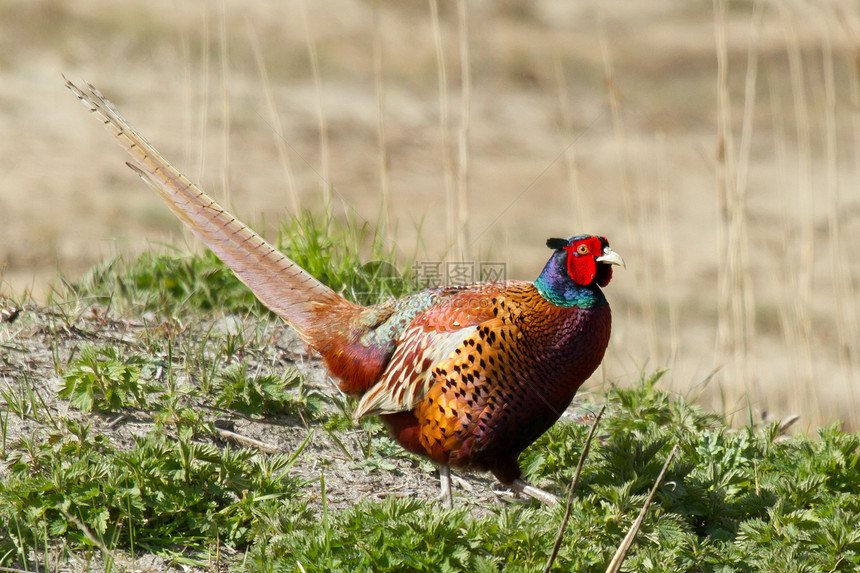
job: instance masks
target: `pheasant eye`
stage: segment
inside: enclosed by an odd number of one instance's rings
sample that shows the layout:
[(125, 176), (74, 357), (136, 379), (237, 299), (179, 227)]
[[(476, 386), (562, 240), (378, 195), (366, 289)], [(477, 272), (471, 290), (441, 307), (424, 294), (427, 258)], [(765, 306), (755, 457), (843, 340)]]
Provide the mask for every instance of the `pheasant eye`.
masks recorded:
[(583, 244), (580, 244), (577, 248), (577, 253), (581, 255), (585, 255), (589, 253), (589, 249), (587, 245)]

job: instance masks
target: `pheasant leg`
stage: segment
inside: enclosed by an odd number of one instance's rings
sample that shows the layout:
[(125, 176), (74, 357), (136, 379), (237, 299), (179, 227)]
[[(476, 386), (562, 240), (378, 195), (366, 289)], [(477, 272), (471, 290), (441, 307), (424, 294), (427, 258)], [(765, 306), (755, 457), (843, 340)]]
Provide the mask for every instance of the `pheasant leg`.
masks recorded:
[(441, 488), (440, 500), (444, 508), (452, 508), (453, 506), (450, 469), (448, 465), (439, 465), (440, 484)]
[(511, 489), (517, 492), (528, 496), (550, 506), (554, 506), (559, 503), (559, 499), (554, 495), (529, 484), (521, 479), (515, 479), (510, 485)]

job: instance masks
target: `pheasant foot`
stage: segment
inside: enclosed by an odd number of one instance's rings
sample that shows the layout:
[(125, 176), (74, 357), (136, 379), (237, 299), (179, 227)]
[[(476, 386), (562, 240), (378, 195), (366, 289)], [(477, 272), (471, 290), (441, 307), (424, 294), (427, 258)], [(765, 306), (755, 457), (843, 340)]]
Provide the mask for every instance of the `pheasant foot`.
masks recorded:
[(440, 465), (439, 469), (441, 493), (439, 498), (444, 508), (453, 508), (450, 467), (446, 465)]
[(510, 484), (510, 488), (517, 492), (528, 496), (550, 506), (554, 506), (559, 503), (559, 499), (554, 495), (530, 484), (520, 479), (516, 479)]
[(451, 480), (452, 484), (456, 484), (457, 487), (471, 493), (474, 492), (474, 487), (465, 479), (461, 477), (455, 473), (451, 475)]

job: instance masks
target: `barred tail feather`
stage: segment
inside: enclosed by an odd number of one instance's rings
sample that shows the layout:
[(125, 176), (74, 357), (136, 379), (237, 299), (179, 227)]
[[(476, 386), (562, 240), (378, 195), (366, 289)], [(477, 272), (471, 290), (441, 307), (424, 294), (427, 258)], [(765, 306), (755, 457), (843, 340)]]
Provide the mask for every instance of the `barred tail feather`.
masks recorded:
[(319, 311), (332, 306), (353, 306), (347, 300), (318, 280), (267, 242), (262, 237), (233, 216), (171, 165), (119, 112), (96, 88), (88, 84), (88, 94), (66, 79), (66, 85), (92, 113), (99, 117), (134, 160), (127, 164), (161, 196), (176, 215), (197, 236), (248, 286), (261, 302), (292, 325), (305, 340), (314, 339), (314, 330), (318, 329)]

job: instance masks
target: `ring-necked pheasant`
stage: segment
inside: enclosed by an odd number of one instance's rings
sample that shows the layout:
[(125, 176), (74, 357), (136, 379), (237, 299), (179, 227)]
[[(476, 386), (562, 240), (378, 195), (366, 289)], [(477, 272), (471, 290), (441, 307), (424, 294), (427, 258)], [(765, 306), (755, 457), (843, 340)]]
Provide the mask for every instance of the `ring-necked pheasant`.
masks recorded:
[(66, 86), (104, 123), (134, 159), (128, 165), (165, 200), (173, 212), (222, 259), (265, 305), (289, 323), (307, 344), (319, 352), (343, 391), (358, 398), (355, 416), (379, 415), (402, 447), (440, 465), (443, 504), (451, 506), (449, 466), (486, 470), (511, 488), (553, 505), (557, 498), (522, 481), (517, 461), (519, 454), (561, 417), (579, 387), (601, 363), (610, 336), (611, 312), (601, 289), (611, 281), (613, 265), (625, 264), (603, 237), (583, 236), (546, 241), (553, 254), (535, 282), (508, 281), (435, 288), (369, 307), (353, 304), (306, 272), (212, 200), (160, 155), (91, 84), (87, 94), (67, 80)]

